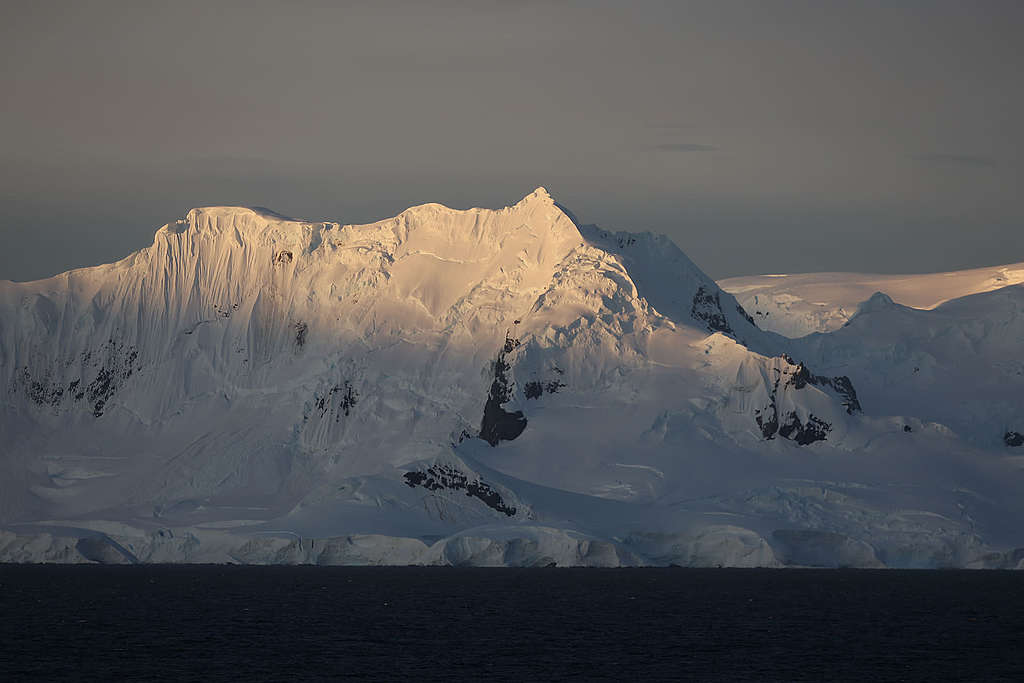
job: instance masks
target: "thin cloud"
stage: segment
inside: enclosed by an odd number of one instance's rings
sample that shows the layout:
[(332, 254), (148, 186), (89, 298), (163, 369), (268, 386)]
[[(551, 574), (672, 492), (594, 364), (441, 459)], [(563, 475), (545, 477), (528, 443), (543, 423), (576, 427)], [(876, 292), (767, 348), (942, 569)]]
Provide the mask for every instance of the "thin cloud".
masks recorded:
[(686, 143), (668, 143), (656, 145), (656, 149), (663, 151), (678, 152), (709, 152), (718, 151), (718, 147), (710, 145)]
[(992, 168), (998, 166), (998, 162), (994, 158), (981, 155), (955, 154), (944, 153), (928, 153), (911, 157), (916, 161), (936, 166), (950, 167), (954, 166), (961, 167), (984, 168)]

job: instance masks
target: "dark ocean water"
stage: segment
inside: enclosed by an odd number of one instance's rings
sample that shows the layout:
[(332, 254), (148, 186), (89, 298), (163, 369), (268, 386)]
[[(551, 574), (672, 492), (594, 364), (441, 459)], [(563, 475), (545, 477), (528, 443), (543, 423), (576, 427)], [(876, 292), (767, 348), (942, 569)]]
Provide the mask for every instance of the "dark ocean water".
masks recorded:
[(311, 680), (336, 678), (506, 680), (606, 679), (773, 680), (903, 680), (1024, 681), (1024, 573), (969, 571), (909, 571), (803, 570), (346, 568), (198, 566), (0, 566), (0, 680)]

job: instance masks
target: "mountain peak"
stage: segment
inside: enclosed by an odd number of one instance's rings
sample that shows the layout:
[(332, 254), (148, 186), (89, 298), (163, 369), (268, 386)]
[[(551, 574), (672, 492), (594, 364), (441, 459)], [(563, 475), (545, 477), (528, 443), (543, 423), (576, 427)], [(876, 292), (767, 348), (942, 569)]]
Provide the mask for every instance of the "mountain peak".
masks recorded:
[(183, 219), (164, 226), (157, 232), (158, 235), (162, 233), (179, 234), (189, 229), (215, 233), (230, 229), (246, 231), (264, 231), (268, 226), (295, 225), (302, 225), (303, 222), (262, 207), (232, 206), (207, 206), (193, 208), (187, 211)]
[(301, 222), (296, 219), (289, 217), (267, 208), (252, 206), (205, 206), (192, 208), (186, 213), (186, 217), (203, 215), (214, 216), (254, 216), (277, 222)]
[(536, 202), (550, 204), (554, 204), (554, 200), (544, 186), (538, 186), (533, 192), (527, 195), (519, 202), (520, 204)]
[(856, 314), (874, 312), (888, 309), (897, 306), (892, 298), (883, 292), (877, 291), (868, 299), (860, 304)]

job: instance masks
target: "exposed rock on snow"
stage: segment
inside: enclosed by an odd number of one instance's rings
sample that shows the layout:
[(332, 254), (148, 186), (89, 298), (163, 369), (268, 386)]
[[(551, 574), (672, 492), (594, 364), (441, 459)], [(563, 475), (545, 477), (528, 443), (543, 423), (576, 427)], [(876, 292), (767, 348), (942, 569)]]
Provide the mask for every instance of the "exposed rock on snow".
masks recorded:
[(691, 318), (704, 322), (707, 326), (709, 331), (713, 332), (717, 331), (732, 335), (733, 331), (722, 310), (718, 292), (709, 292), (705, 287), (700, 286), (694, 296), (691, 312)]
[(849, 378), (845, 376), (833, 377), (825, 377), (812, 374), (803, 363), (798, 363), (785, 354), (782, 358), (791, 365), (797, 365), (796, 370), (790, 374), (786, 382), (795, 389), (800, 389), (809, 384), (824, 388), (829, 388), (839, 396), (849, 415), (862, 410), (855, 390)]
[[(814, 375), (802, 364), (785, 354), (777, 358), (746, 361), (746, 367), (741, 369), (737, 379), (744, 395), (742, 402), (753, 407), (753, 418), (764, 438), (771, 441), (776, 435), (803, 445), (825, 440), (832, 429), (835, 418), (830, 422), (810, 411), (815, 403), (827, 410), (837, 402), (849, 416), (861, 410), (854, 388), (848, 377), (826, 377)], [(800, 391), (813, 386), (821, 392), (813, 401), (805, 400)]]
[(510, 366), (506, 361), (506, 356), (519, 346), (519, 340), (510, 338), (506, 332), (506, 338), (503, 346), (493, 364), (493, 378), (485, 405), (479, 436), (493, 446), (497, 446), (501, 440), (512, 440), (521, 434), (527, 424), (527, 420), (521, 411), (507, 412), (501, 407), (512, 399), (514, 384), (508, 376)]
[(102, 416), (104, 407), (120, 386), (137, 371), (138, 349), (134, 346), (128, 346), (111, 338), (97, 348), (84, 351), (76, 358), (63, 358), (54, 363), (43, 361), (38, 365), (24, 365), (17, 372), (11, 386), (12, 393), (22, 392), (34, 405), (52, 408), (55, 414), (80, 406), (97, 418)]
[(477, 498), (489, 507), (510, 517), (515, 517), (517, 508), (506, 505), (501, 495), (488, 484), (479, 479), (471, 480), (469, 476), (457, 469), (450, 466), (436, 464), (423, 471), (406, 472), (403, 476), (407, 485), (413, 488), (419, 486), (432, 491), (444, 490), (449, 491), (465, 491), (465, 495)]

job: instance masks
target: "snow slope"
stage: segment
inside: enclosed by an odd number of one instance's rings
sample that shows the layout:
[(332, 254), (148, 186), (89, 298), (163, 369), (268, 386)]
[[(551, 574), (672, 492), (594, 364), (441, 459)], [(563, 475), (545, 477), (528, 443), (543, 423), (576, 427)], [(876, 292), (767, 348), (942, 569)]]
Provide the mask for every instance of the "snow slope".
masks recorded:
[[(457, 211), (431, 203), (367, 226), (294, 221), (265, 210), (230, 207), (198, 208), (156, 232), (153, 245), (117, 262), (29, 283), (0, 282), (0, 444), (0, 560), (29, 561), (541, 565), (697, 565), (1016, 566), (1021, 558), (1020, 455), (989, 432), (999, 419), (1017, 425), (1016, 379), (1001, 389), (991, 425), (947, 408), (965, 396), (985, 407), (995, 362), (1011, 369), (1019, 357), (1017, 299), (945, 304), (928, 327), (877, 300), (840, 332), (794, 340), (758, 328), (751, 316), (665, 237), (578, 226), (541, 187), (510, 208)], [(925, 393), (886, 393), (885, 379), (927, 354)], [(972, 378), (960, 353), (974, 343), (972, 362), (987, 364)]]
[(828, 332), (839, 328), (855, 313), (860, 303), (881, 291), (898, 303), (909, 307), (929, 310), (953, 299), (1024, 283), (1024, 262), (1008, 265), (942, 273), (909, 275), (882, 275), (851, 273), (821, 273), (749, 276), (729, 278), (719, 281), (721, 288), (737, 297), (742, 306), (750, 312), (760, 327), (791, 337), (798, 337), (815, 332)]
[(910, 415), (947, 426), (965, 439), (984, 446), (1003, 447), (1010, 432), (1024, 432), (1024, 284), (952, 300), (928, 311), (899, 305), (880, 292), (863, 304), (845, 326), (829, 334), (813, 334), (792, 342), (791, 349), (812, 366), (824, 372), (847, 374), (855, 378), (858, 391), (869, 413)]

